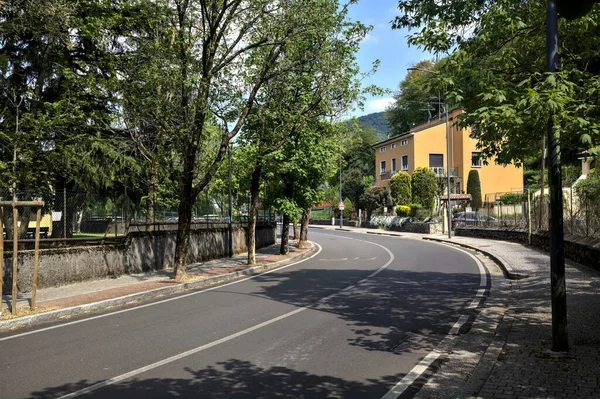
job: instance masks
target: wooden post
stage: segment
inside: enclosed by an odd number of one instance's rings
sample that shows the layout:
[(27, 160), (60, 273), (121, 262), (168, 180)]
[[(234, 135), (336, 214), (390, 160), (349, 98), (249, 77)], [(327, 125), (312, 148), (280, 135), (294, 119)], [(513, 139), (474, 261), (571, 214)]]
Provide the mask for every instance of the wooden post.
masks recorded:
[(40, 235), (41, 213), (41, 207), (38, 207), (37, 211), (36, 220), (35, 245), (34, 255), (34, 259), (33, 278), (32, 289), (31, 310), (35, 310), (36, 306), (36, 298), (38, 277), (39, 257), (39, 245)]
[(12, 288), (11, 307), (11, 311), (12, 315), (17, 315), (17, 278), (18, 244), (18, 210), (16, 204), (13, 204), (13, 253), (12, 282)]
[(3, 314), (2, 305), (3, 279), (4, 277), (4, 235), (3, 216), (3, 212), (4, 208), (0, 205), (0, 316)]

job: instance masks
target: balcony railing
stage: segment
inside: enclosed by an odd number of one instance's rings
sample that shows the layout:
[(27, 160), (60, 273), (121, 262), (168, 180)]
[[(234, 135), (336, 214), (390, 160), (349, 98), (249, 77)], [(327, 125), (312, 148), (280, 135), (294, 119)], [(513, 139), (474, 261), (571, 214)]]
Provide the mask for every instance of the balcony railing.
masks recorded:
[[(449, 170), (442, 167), (430, 167), (430, 168), (434, 173), (437, 177), (444, 177), (448, 176), (447, 171)], [(449, 169), (450, 175), (450, 177), (458, 177), (458, 172), (457, 168), (451, 168)]]
[(392, 174), (391, 175), (390, 171), (380, 171), (380, 179), (383, 180), (389, 180), (391, 178)]

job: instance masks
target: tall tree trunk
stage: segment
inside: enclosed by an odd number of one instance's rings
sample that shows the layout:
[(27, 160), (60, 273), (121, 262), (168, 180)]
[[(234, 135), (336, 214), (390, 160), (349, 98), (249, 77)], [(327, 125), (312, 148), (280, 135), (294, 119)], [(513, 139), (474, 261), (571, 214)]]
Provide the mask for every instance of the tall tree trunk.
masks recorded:
[(297, 217), (294, 217), (293, 222), (293, 240), (298, 240), (299, 238), (299, 228), (298, 221)]
[(281, 255), (285, 255), (289, 253), (289, 229), (290, 219), (288, 215), (284, 213), (283, 215), (282, 222), (282, 227), (281, 242), (280, 253)]
[(308, 225), (311, 211), (311, 208), (307, 208), (303, 210), (301, 221), (301, 227), (299, 245), (298, 243), (299, 248), (304, 248), (308, 247), (307, 240)]
[(544, 196), (545, 198), (545, 168), (546, 150), (545, 137), (543, 137), (542, 144), (542, 148), (541, 171), (540, 186), (539, 211), (538, 230), (541, 230), (543, 223), (545, 203)]
[(176, 244), (174, 260), (174, 276), (175, 280), (180, 281), (184, 280), (187, 274), (187, 258), (189, 243), (189, 237), (191, 229), (191, 222), (194, 199), (192, 194), (193, 176), (193, 171), (186, 166), (184, 173), (182, 185), (179, 197), (180, 202), (178, 209), (178, 228), (176, 238)]
[(146, 203), (146, 231), (154, 231), (155, 216), (156, 194), (158, 182), (158, 156), (155, 155), (152, 159), (149, 165), (148, 176), (148, 187)]
[(248, 238), (248, 264), (253, 266), (256, 262), (255, 252), (256, 244), (256, 225), (259, 202), (260, 179), (262, 168), (261, 162), (258, 158), (251, 176), (251, 184), (250, 189), (251, 197), (251, 201), (249, 213)]

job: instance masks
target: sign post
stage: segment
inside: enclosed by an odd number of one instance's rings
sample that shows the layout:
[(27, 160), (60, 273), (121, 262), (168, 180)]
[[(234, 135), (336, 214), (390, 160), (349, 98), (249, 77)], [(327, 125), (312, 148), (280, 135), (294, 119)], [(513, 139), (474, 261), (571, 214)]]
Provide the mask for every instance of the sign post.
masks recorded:
[(338, 205), (338, 209), (340, 210), (340, 229), (343, 228), (343, 210), (345, 209), (345, 205), (343, 201), (341, 199)]

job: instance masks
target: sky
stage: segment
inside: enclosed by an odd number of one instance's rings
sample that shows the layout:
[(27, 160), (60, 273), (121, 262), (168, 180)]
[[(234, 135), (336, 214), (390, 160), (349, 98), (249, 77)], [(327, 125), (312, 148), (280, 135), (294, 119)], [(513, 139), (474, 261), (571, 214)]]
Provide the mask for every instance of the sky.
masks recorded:
[[(398, 13), (397, 6), (399, 0), (360, 0), (357, 4), (351, 5), (349, 15), (352, 20), (357, 20), (367, 25), (372, 25), (373, 29), (361, 44), (361, 48), (357, 55), (357, 60), (362, 71), (369, 71), (372, 67), (373, 60), (379, 59), (381, 63), (376, 73), (363, 82), (364, 87), (373, 84), (383, 88), (389, 89), (393, 92), (397, 91), (398, 85), (405, 75), (407, 68), (422, 60), (434, 58), (433, 56), (414, 46), (409, 47), (407, 43), (408, 30), (392, 30), (391, 22)], [(391, 92), (382, 97), (374, 98), (367, 95), (364, 110), (357, 109), (348, 116), (359, 116), (382, 111), (393, 101)]]

